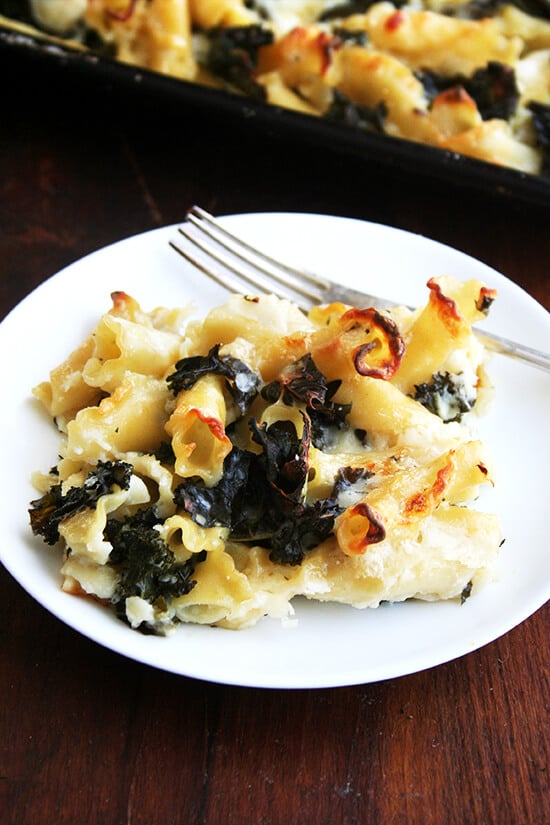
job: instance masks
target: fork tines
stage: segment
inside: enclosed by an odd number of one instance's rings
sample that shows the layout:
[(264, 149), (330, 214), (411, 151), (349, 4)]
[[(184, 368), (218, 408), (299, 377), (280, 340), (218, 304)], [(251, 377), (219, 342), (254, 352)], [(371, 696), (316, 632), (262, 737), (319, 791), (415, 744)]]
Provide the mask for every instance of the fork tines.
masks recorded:
[(234, 235), (210, 214), (200, 207), (194, 205), (187, 214), (186, 221), (178, 230), (199, 254), (180, 243), (171, 242), (171, 246), (193, 265), (216, 282), (235, 293), (246, 293), (252, 287), (256, 293), (272, 294), (294, 301), (306, 309), (321, 302), (328, 284), (317, 276), (303, 272), (280, 262)]

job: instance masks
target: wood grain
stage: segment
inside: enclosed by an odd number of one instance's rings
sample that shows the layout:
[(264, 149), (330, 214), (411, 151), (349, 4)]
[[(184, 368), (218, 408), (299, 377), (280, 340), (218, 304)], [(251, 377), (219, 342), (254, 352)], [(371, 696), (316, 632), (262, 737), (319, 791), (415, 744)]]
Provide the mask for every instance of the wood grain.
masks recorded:
[[(40, 608), (2, 568), (0, 575), (3, 633), (0, 649), (0, 820), (2, 824), (205, 825), (289, 825), (293, 823), (401, 825), (544, 825), (550, 822), (548, 746), (548, 605), (501, 639), (452, 663), (399, 679), (340, 689), (285, 691), (234, 688), (173, 676), (122, 658), (79, 636)], [(14, 79), (3, 108), (0, 135), (0, 311), (3, 316), (38, 283), (75, 259), (118, 238), (179, 220), (194, 201), (216, 212), (289, 210), (332, 213), (392, 224), (456, 246), (504, 272), (550, 309), (550, 236), (547, 210), (415, 178), (414, 170), (396, 175), (275, 136), (262, 135), (195, 112), (175, 111), (161, 101), (155, 104), (45, 72), (39, 76), (21, 64), (14, 75), (4, 56), (3, 69)]]

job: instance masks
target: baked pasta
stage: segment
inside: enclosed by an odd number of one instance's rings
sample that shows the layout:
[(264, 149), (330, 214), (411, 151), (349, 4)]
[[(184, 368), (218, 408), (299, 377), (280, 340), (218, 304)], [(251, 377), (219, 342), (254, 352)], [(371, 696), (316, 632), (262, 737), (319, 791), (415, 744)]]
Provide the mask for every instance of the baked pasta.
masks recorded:
[(30, 0), (33, 21), (44, 29), (81, 40), (87, 46), (124, 62), (191, 81), (220, 87), (302, 113), (399, 138), (403, 138), (537, 175), (550, 172), (550, 10), (545, 0), (402, 0), (375, 2), (369, 0), (143, 0)]
[(471, 325), (483, 319), (496, 294), (475, 280), (462, 282), (446, 276), (429, 280), (427, 304), (415, 311), (400, 307), (390, 312), (332, 304), (314, 308), (306, 316), (295, 304), (272, 297), (234, 296), (198, 321), (187, 308), (143, 310), (135, 299), (120, 291), (112, 294), (112, 303), (88, 338), (33, 391), (61, 434), (58, 461), (48, 473), (37, 472), (33, 479), (39, 495), (29, 506), (31, 530), (48, 544), (62, 547), (62, 587), (69, 595), (88, 596), (114, 606), (117, 616), (143, 632), (166, 633), (181, 621), (238, 629), (252, 625), (265, 616), (285, 618), (293, 614), (292, 600), (298, 596), (374, 609), (383, 601), (464, 599), (490, 574), (501, 540), (498, 517), (473, 507), (482, 486), (493, 484), (493, 469), (485, 446), (474, 434), (471, 417), (491, 394), (483, 348)]

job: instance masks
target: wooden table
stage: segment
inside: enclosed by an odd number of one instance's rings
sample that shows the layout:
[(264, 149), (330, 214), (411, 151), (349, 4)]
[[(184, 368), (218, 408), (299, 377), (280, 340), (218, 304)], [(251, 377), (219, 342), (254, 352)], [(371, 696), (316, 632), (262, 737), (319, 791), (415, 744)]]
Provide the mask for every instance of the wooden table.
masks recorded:
[[(93, 825), (159, 825), (266, 825), (370, 823), (377, 825), (547, 825), (550, 821), (548, 722), (548, 605), (499, 640), (456, 661), (403, 678), (347, 688), (293, 691), (247, 689), (206, 683), (164, 673), (123, 658), (78, 635), (40, 608), (1, 568), (2, 640), (0, 647), (0, 822), (4, 825)], [(460, 248), (504, 272), (550, 309), (550, 238), (548, 210), (416, 178), (414, 172), (395, 175), (321, 151), (212, 119), (102, 87), (97, 91), (83, 82), (68, 83), (55, 73), (32, 71), (3, 57), (4, 83), (0, 133), (0, 280), (2, 316), (40, 282), (78, 257), (127, 235), (178, 221), (195, 201), (216, 213), (281, 210), (324, 212), (373, 220), (418, 232)], [(4, 485), (9, 483), (9, 468), (4, 468)]]

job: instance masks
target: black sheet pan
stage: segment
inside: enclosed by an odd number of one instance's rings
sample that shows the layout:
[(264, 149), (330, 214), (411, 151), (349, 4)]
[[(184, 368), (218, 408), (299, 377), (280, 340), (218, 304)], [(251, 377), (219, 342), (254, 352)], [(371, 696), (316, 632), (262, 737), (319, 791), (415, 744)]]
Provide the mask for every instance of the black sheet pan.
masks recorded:
[(516, 202), (527, 202), (546, 207), (550, 206), (550, 179), (532, 175), (405, 140), (363, 131), (259, 102), (223, 90), (213, 89), (125, 64), (59, 43), (53, 43), (32, 34), (14, 31), (0, 25), (0, 57), (4, 57), (10, 65), (17, 60), (39, 73), (46, 67), (54, 68), (75, 80), (84, 79), (96, 88), (106, 87), (137, 96), (143, 101), (154, 100), (156, 105), (165, 100), (172, 111), (178, 106), (200, 110), (208, 115), (214, 115), (230, 125), (238, 122), (241, 127), (304, 142), (350, 158), (356, 163), (365, 162), (398, 174), (402, 172), (417, 179), (420, 186), (424, 178), (434, 180), (450, 188), (467, 188)]

